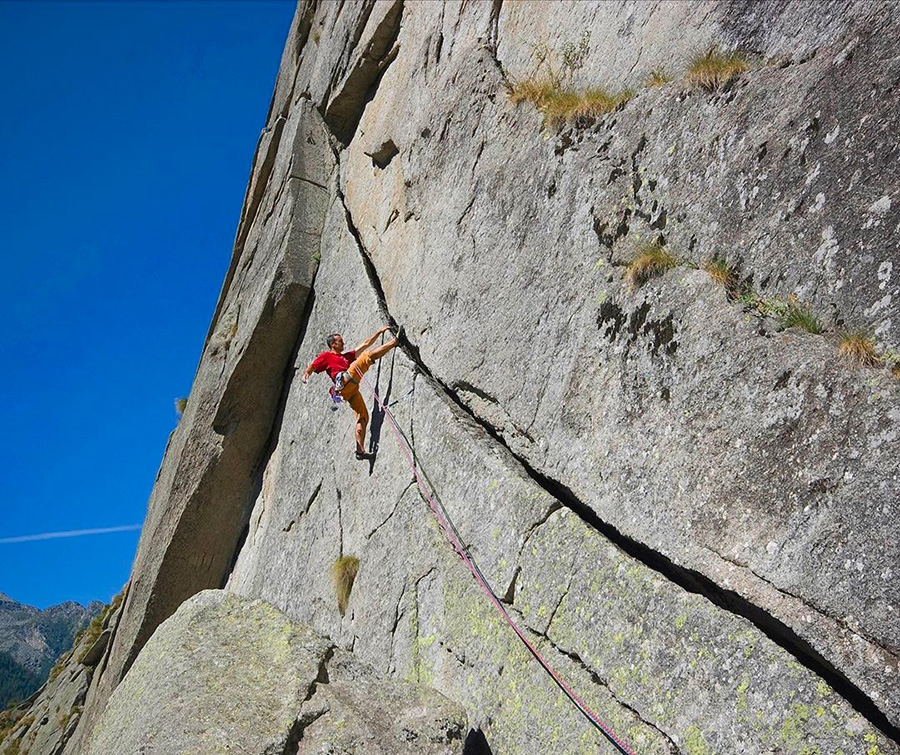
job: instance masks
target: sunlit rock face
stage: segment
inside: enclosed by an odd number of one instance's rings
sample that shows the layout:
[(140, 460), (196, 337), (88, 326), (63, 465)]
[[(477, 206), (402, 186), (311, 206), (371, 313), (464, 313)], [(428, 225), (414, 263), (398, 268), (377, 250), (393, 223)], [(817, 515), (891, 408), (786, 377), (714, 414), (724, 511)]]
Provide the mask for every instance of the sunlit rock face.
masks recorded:
[[(273, 605), (383, 675), (425, 684), (465, 708), (472, 741), (497, 753), (572, 753), (613, 747), (563, 695), (503, 621), (453, 552), (429, 510), (402, 448), (410, 448), (427, 490), (437, 496), (511, 618), (589, 706), (638, 752), (899, 752), (898, 545), (900, 380), (892, 371), (900, 349), (896, 84), (900, 81), (897, 4), (857, 2), (459, 3), (390, 1), (299, 4), (249, 184), (232, 260), (184, 418), (166, 451), (132, 576), (131, 591), (69, 752), (86, 743), (111, 695), (159, 625), (195, 593), (210, 587)], [(351, 410), (329, 411), (325, 377), (298, 379), (329, 333), (341, 332), (352, 346), (389, 321), (406, 324), (402, 345), (370, 370), (366, 385), (374, 462), (354, 460)], [(549, 75), (556, 77), (550, 94), (632, 90), (610, 112), (552, 119), (546, 100), (514, 102), (510, 94)], [(711, 91), (691, 82), (690, 67), (709, 50), (736, 51), (741, 71)], [(335, 598), (330, 567), (350, 554), (360, 566), (343, 616)], [(649, 251), (669, 256), (659, 274), (637, 275), (630, 263)], [(874, 354), (868, 366), (840, 352), (850, 331)], [(390, 407), (389, 418), (369, 396), (373, 387)]]
[(465, 711), (430, 688), (406, 682), (379, 679), (370, 668), (303, 626), (296, 625), (275, 608), (260, 601), (247, 601), (220, 591), (205, 591), (188, 600), (153, 635), (110, 700), (93, 733), (88, 755), (123, 753), (224, 752), (261, 753), (366, 752), (375, 755), (401, 754), (450, 755), (462, 749), (466, 727)]

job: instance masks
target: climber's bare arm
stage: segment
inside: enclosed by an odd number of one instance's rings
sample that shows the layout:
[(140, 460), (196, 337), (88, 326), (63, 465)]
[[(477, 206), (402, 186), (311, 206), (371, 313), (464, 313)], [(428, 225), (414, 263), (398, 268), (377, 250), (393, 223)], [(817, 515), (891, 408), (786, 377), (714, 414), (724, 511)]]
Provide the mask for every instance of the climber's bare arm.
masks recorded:
[(390, 326), (384, 326), (358, 345), (355, 350), (357, 354), (358, 354), (368, 348), (383, 334), (390, 330)]

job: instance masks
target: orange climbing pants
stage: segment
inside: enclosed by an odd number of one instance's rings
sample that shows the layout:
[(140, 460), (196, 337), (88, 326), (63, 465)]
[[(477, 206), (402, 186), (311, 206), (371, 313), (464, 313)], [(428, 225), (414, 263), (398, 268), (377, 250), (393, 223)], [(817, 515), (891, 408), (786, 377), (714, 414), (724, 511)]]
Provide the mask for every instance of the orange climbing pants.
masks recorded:
[(348, 382), (340, 392), (341, 398), (350, 404), (356, 415), (358, 421), (368, 422), (369, 414), (365, 402), (359, 390), (359, 382), (374, 362), (369, 351), (366, 350), (350, 364), (347, 371), (355, 382)]

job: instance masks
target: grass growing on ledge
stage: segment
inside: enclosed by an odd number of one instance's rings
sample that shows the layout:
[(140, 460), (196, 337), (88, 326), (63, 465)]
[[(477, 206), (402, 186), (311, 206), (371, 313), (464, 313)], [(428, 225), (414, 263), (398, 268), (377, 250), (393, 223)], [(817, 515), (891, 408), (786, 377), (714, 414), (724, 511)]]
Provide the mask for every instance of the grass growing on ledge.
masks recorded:
[(714, 258), (709, 260), (703, 265), (703, 269), (709, 274), (713, 281), (731, 291), (735, 290), (737, 286), (737, 277), (734, 270), (723, 260)]
[(694, 56), (690, 62), (687, 74), (687, 83), (710, 92), (720, 91), (724, 88), (742, 73), (749, 70), (749, 63), (737, 52), (721, 52), (715, 47), (710, 47), (706, 52)]
[(842, 336), (839, 347), (839, 355), (861, 366), (876, 367), (882, 363), (882, 359), (872, 339), (865, 333), (858, 331), (853, 331)]
[(812, 334), (821, 334), (823, 330), (822, 325), (808, 307), (795, 297), (791, 297), (785, 302), (775, 302), (771, 303), (774, 314), (785, 328), (798, 327)]
[(76, 643), (83, 640), (85, 646), (83, 651), (80, 655), (78, 659), (80, 663), (102, 633), (102, 627), (105, 617), (105, 611), (103, 611), (94, 617), (80, 636), (76, 638)]
[(532, 57), (534, 64), (532, 71), (520, 80), (513, 80), (508, 84), (510, 99), (515, 104), (530, 102), (544, 115), (544, 128), (555, 128), (568, 121), (583, 125), (616, 109), (634, 96), (634, 92), (626, 89), (616, 92), (600, 87), (581, 89), (573, 86), (574, 77), (579, 70), (583, 68), (590, 52), (590, 32), (584, 31), (577, 42), (568, 42), (557, 51), (545, 40), (532, 45)]
[(56, 679), (65, 667), (66, 663), (71, 656), (71, 650), (60, 656), (50, 671), (48, 677), (48, 683)]
[(613, 111), (633, 97), (635, 93), (626, 89), (615, 93), (602, 88), (593, 88), (582, 91), (567, 88), (550, 78), (540, 79), (533, 78), (513, 83), (510, 87), (510, 98), (513, 103), (530, 102), (543, 114), (545, 128), (555, 128), (567, 122), (581, 124)]
[(84, 641), (85, 649), (79, 658), (79, 662), (99, 637), (103, 630), (103, 625), (106, 621), (108, 616), (119, 608), (124, 598), (126, 589), (124, 588), (92, 619), (89, 624), (77, 633), (73, 641), (73, 650), (80, 642)]
[(678, 265), (678, 259), (673, 256), (657, 242), (640, 248), (637, 254), (627, 268), (626, 278), (632, 287), (636, 288), (655, 276), (660, 275)]
[(822, 334), (824, 329), (822, 325), (807, 305), (798, 300), (796, 296), (790, 295), (787, 300), (783, 300), (775, 298), (765, 298), (761, 296), (749, 286), (745, 286), (736, 295), (737, 300), (746, 306), (756, 310), (760, 315), (778, 320), (783, 328), (798, 327), (812, 334)]
[(570, 113), (566, 113), (566, 118), (571, 120), (594, 119), (602, 115), (613, 111), (634, 97), (634, 92), (628, 89), (612, 92), (602, 88), (591, 88), (579, 95), (580, 100)]
[(80, 715), (84, 706), (76, 705), (66, 713), (58, 718), (58, 723), (60, 728), (64, 733), (73, 716)]
[(511, 101), (515, 104), (523, 102), (530, 102), (540, 109), (549, 100), (560, 90), (560, 85), (549, 78), (540, 79), (530, 78), (510, 84), (509, 91)]
[(187, 402), (187, 397), (181, 397), (174, 400), (175, 409), (178, 415), (178, 416), (182, 416), (186, 410)]
[(671, 81), (671, 77), (663, 69), (652, 69), (647, 75), (644, 80), (645, 85), (649, 87), (655, 87), (663, 85)]
[(21, 737), (18, 732), (31, 726), (35, 720), (34, 715), (28, 715), (17, 719), (13, 718), (15, 709), (4, 711), (4, 716), (0, 722), (0, 743), (4, 742), (9, 734), (17, 735), (13, 741), (9, 742), (4, 750), (4, 755), (19, 755), (20, 751)]
[(355, 578), (358, 572), (359, 564), (358, 558), (354, 556), (346, 556), (337, 559), (332, 567), (332, 574), (340, 616), (344, 615), (347, 607)]

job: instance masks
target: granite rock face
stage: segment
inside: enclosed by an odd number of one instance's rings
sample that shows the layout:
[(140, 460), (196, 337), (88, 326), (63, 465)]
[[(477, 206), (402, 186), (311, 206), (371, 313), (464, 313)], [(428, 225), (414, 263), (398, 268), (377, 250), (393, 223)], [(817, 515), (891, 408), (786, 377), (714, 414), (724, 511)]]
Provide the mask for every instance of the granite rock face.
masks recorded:
[(433, 692), (408, 683), (377, 680), (371, 670), (262, 601), (246, 601), (219, 591), (204, 591), (188, 600), (156, 631), (110, 699), (85, 755), (188, 752), (197, 755), (225, 752), (258, 753), (320, 753), (365, 752), (447, 754), (460, 751), (466, 721), (464, 709)]
[[(14, 722), (0, 743), (0, 753), (27, 753), (31, 755), (58, 755), (74, 732), (79, 721), (92, 675), (92, 669), (78, 662), (74, 656), (63, 666), (61, 672), (50, 679), (40, 690), (13, 712)], [(76, 645), (76, 654), (80, 648)]]
[[(507, 613), (583, 699), (639, 752), (900, 753), (898, 510), (900, 498), (900, 382), (887, 367), (857, 366), (837, 354), (843, 331), (864, 330), (888, 363), (900, 348), (897, 158), (900, 4), (857, 2), (410, 2), (299, 3), (253, 169), (229, 272), (184, 417), (166, 452), (133, 571), (132, 588), (68, 752), (97, 743), (101, 713), (106, 733), (131, 728), (104, 707), (154, 631), (190, 596), (209, 586), (272, 604), (385, 676), (422, 682), (466, 708), (471, 729), (497, 754), (613, 751), (537, 666), (463, 568), (432, 518), (401, 448), (408, 442), (425, 487), (438, 496)], [(370, 398), (373, 464), (354, 461), (350, 411), (329, 412), (323, 376), (305, 386), (296, 376), (337, 329), (351, 346), (390, 319), (407, 325), (402, 346), (372, 368), (363, 394), (376, 386), (406, 439), (395, 444), (393, 423)], [(508, 86), (533, 74), (535, 44), (560, 54), (587, 39), (571, 85), (634, 89), (636, 95), (609, 115), (548, 130), (533, 105), (511, 103)], [(692, 55), (711, 46), (742, 49), (750, 69), (718, 93), (699, 91), (683, 79)], [(627, 264), (647, 241), (665, 245), (679, 264), (637, 289), (627, 283)], [(361, 560), (346, 614), (338, 612), (328, 572), (346, 554)], [(818, 335), (779, 323), (760, 302), (801, 303), (821, 321)], [(355, 688), (336, 686), (311, 698), (308, 710), (325, 711), (309, 731), (356, 704)], [(702, 267), (713, 257), (730, 265), (741, 285), (726, 291)], [(363, 716), (351, 736), (364, 738), (381, 729)], [(644, 87), (647, 74), (663, 68), (672, 81)]]

